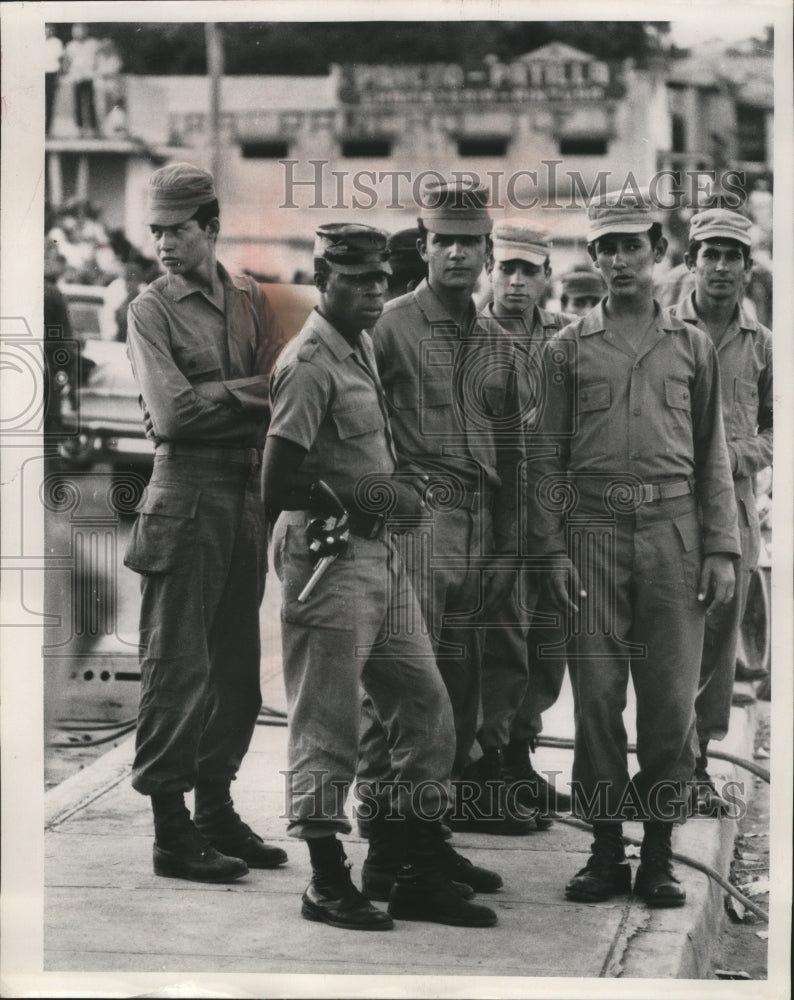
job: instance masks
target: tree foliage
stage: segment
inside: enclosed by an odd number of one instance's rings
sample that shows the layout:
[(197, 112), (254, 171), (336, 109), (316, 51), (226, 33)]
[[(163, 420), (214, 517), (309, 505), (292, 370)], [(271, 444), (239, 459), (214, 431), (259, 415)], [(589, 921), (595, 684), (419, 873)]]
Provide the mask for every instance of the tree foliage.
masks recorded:
[[(380, 64), (446, 62), (467, 66), (478, 65), (490, 53), (504, 60), (520, 56), (552, 41), (561, 41), (606, 60), (633, 57), (639, 64), (664, 48), (670, 22), (533, 22), (469, 21), (441, 22), (373, 22), (227, 22), (222, 25), (226, 74), (327, 75), (331, 64)], [(157, 75), (206, 73), (204, 25), (200, 23), (103, 23), (89, 24), (91, 35), (113, 38), (122, 56), (125, 72)], [(69, 24), (55, 26), (65, 41), (70, 36)]]

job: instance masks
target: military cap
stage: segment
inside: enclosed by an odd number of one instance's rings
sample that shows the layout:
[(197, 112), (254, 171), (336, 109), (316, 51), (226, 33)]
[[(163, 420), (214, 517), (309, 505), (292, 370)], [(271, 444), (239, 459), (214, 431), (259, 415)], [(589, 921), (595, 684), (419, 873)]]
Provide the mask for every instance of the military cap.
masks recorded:
[(211, 202), (217, 198), (212, 175), (207, 171), (186, 162), (174, 162), (159, 169), (152, 174), (149, 181), (147, 206), (145, 222), (149, 225), (159, 225), (166, 226), (177, 225), (190, 219), (200, 206)]
[(390, 252), (390, 263), (394, 266), (405, 266), (424, 265), (417, 247), (417, 242), (420, 237), (419, 228), (414, 227), (396, 231), (388, 237), (387, 246)]
[(690, 221), (689, 238), (693, 240), (701, 241), (721, 238), (733, 240), (748, 246), (752, 244), (750, 232), (752, 224), (750, 219), (736, 212), (718, 208), (713, 208), (693, 215)]
[(587, 238), (589, 243), (609, 233), (634, 233), (647, 232), (655, 222), (660, 222), (646, 191), (613, 191), (592, 200), (587, 207), (589, 224)]
[(345, 223), (330, 223), (317, 227), (313, 255), (316, 260), (323, 260), (340, 273), (349, 274), (358, 274), (376, 271), (386, 274), (391, 274), (391, 267), (388, 262), (389, 254), (386, 232), (365, 225)]
[(525, 261), (535, 265), (543, 265), (548, 257), (552, 244), (549, 230), (544, 226), (519, 220), (508, 219), (496, 223), (493, 232), (493, 256), (495, 261), (504, 261), (516, 259)]
[(598, 273), (589, 269), (575, 269), (564, 274), (561, 279), (562, 293), (570, 297), (583, 296), (596, 296), (600, 298), (604, 293), (605, 287), (602, 279)]
[(492, 229), (492, 221), (487, 211), (488, 191), (483, 186), (457, 182), (430, 183), (425, 187), (421, 197), (420, 219), (427, 231), (442, 235), (489, 235)]

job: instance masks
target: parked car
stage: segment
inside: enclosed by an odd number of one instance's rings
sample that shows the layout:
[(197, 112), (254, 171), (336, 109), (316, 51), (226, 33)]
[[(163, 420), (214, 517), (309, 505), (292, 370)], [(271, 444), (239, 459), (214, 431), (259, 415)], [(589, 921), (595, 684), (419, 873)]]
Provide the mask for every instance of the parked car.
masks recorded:
[[(81, 346), (80, 382), (77, 395), (78, 404), (74, 408), (68, 401), (68, 394), (64, 393), (62, 423), (67, 432), (60, 449), (62, 457), (73, 467), (88, 468), (100, 461), (109, 462), (115, 471), (149, 471), (154, 453), (151, 441), (145, 437), (138, 392), (124, 343), (117, 340), (112, 308), (108, 301), (108, 290), (101, 286), (64, 285), (60, 287), (66, 299), (73, 331)], [(266, 284), (263, 288), (289, 338), (297, 333), (317, 300), (316, 288), (308, 285)]]

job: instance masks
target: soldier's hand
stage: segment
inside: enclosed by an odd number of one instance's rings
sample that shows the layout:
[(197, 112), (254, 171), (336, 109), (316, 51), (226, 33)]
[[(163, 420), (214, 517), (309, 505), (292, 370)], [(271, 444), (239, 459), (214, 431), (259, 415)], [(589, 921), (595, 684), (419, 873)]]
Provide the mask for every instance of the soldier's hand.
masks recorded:
[(309, 550), (315, 562), (327, 555), (339, 554), (345, 551), (349, 542), (350, 535), (348, 515), (346, 511), (342, 516), (315, 517), (310, 520), (306, 528), (306, 537)]
[(565, 558), (564, 562), (552, 569), (548, 570), (545, 576), (545, 583), (550, 597), (555, 606), (565, 614), (578, 613), (579, 607), (578, 601), (588, 596), (583, 588), (576, 568), (570, 559)]
[(705, 604), (707, 613), (711, 613), (728, 604), (733, 599), (735, 586), (735, 571), (732, 559), (726, 555), (720, 554), (711, 554), (704, 558), (701, 571), (698, 594), (698, 601)]

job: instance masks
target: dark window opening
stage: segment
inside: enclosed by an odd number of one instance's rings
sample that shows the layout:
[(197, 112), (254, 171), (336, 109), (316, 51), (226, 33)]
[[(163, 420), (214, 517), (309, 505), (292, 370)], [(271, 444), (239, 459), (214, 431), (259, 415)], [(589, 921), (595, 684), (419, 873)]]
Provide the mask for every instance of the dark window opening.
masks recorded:
[(277, 140), (267, 141), (247, 142), (242, 144), (241, 149), (243, 158), (248, 159), (281, 159), (289, 157), (289, 143), (285, 141)]
[(561, 155), (596, 156), (606, 154), (608, 150), (608, 143), (606, 139), (602, 138), (569, 138), (560, 140), (559, 151)]
[(504, 138), (469, 138), (458, 140), (458, 155), (464, 157), (493, 157), (506, 155), (508, 140)]
[(762, 108), (739, 105), (736, 110), (737, 120), (738, 160), (743, 161), (758, 162), (763, 163), (766, 159), (766, 114)]
[(686, 141), (686, 124), (683, 117), (677, 113), (672, 116), (672, 151), (680, 153), (685, 152), (687, 148)]
[(389, 140), (371, 139), (363, 140), (347, 140), (342, 142), (341, 147), (341, 156), (348, 158), (361, 158), (363, 157), (374, 158), (390, 157), (392, 144)]

